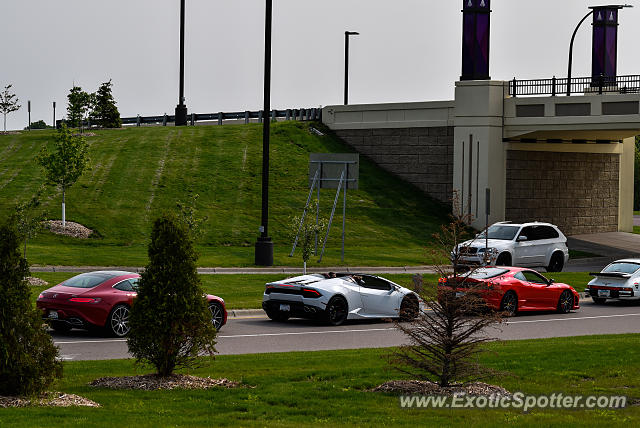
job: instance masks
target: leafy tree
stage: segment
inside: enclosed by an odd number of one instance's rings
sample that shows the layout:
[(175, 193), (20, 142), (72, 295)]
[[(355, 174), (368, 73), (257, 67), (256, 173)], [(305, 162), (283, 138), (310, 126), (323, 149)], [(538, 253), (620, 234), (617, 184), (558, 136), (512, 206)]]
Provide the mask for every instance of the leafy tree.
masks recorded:
[(212, 356), (215, 352), (216, 334), (207, 305), (196, 268), (197, 257), (189, 230), (174, 214), (165, 214), (154, 222), (148, 253), (149, 263), (141, 275), (137, 297), (131, 310), (130, 321), (131, 330), (127, 342), (129, 350), (135, 357), (139, 363), (149, 363), (156, 367), (158, 376), (170, 376), (176, 368), (198, 366), (198, 355), (205, 353)]
[(92, 97), (80, 87), (74, 86), (68, 95), (67, 120), (70, 127), (80, 127), (91, 105)]
[(101, 84), (97, 92), (93, 94), (91, 110), (89, 117), (92, 122), (103, 128), (118, 128), (122, 126), (119, 112), (112, 94), (112, 82), (110, 80)]
[[(314, 213), (317, 211), (317, 202), (306, 206), (302, 216), (296, 216), (291, 218), (291, 222), (289, 228), (289, 237), (301, 251), (303, 263), (304, 274), (306, 274), (307, 263), (314, 251), (315, 247), (316, 238), (321, 237), (327, 228), (327, 221), (323, 218), (318, 218), (317, 224)], [(290, 256), (294, 256), (292, 251)]]
[[(404, 318), (413, 318), (409, 323), (396, 323), (396, 327), (409, 338), (410, 344), (399, 348), (392, 353), (389, 360), (396, 370), (423, 380), (435, 381), (442, 387), (449, 387), (452, 383), (477, 380), (495, 373), (477, 362), (477, 355), (482, 352), (481, 344), (494, 340), (487, 336), (485, 329), (502, 322), (502, 314), (489, 310), (482, 293), (481, 285), (469, 280), (468, 275), (473, 269), (465, 274), (459, 274), (461, 269), (457, 261), (459, 251), (454, 251), (452, 263), (448, 265), (434, 265), (440, 278), (438, 283), (424, 283), (421, 278), (414, 278), (416, 291), (420, 296), (427, 309), (416, 314), (400, 314)], [(468, 233), (467, 225), (471, 219), (466, 216), (453, 214), (451, 223), (443, 226), (441, 232), (433, 235), (438, 245), (433, 255), (436, 260), (449, 259), (451, 250), (464, 240)], [(459, 212), (456, 201), (454, 196), (453, 213)], [(458, 289), (464, 289), (464, 294), (460, 294)]]
[(29, 273), (27, 261), (19, 254), (19, 237), (13, 226), (6, 224), (0, 227), (0, 296), (2, 296), (2, 306), (0, 310), (0, 395), (34, 395), (45, 391), (54, 380), (62, 376), (62, 364), (57, 360), (58, 350), (54, 345), (50, 336), (44, 329), (40, 311), (34, 308), (31, 300), (29, 287), (25, 280)]
[(88, 145), (84, 139), (80, 136), (74, 136), (64, 123), (58, 131), (54, 145), (53, 152), (50, 153), (45, 147), (38, 156), (37, 161), (44, 170), (48, 184), (59, 186), (62, 191), (62, 217), (63, 227), (66, 226), (65, 198), (66, 190), (74, 184), (88, 167)]
[[(40, 121), (32, 122), (30, 126), (31, 129), (46, 129), (53, 128), (53, 127), (46, 124), (43, 120), (38, 120)], [(26, 130), (29, 129), (29, 127), (25, 127), (24, 129)]]
[(16, 98), (16, 95), (10, 92), (12, 85), (7, 85), (4, 90), (0, 91), (0, 111), (4, 117), (4, 131), (6, 134), (6, 116), (10, 113), (16, 111), (20, 109), (21, 105), (18, 104), (18, 98)]
[(195, 242), (201, 235), (201, 225), (208, 220), (208, 216), (201, 217), (197, 217), (197, 211), (196, 207), (199, 194), (189, 191), (189, 198), (188, 202), (177, 202), (176, 205), (179, 215), (178, 219), (187, 229), (190, 233), (191, 237)]
[(39, 210), (41, 203), (41, 196), (43, 191), (43, 187), (29, 200), (18, 204), (13, 215), (13, 220), (16, 225), (18, 235), (23, 239), (24, 245), (23, 257), (26, 259), (27, 244), (28, 240), (34, 238), (43, 227), (43, 222), (46, 218), (46, 212)]

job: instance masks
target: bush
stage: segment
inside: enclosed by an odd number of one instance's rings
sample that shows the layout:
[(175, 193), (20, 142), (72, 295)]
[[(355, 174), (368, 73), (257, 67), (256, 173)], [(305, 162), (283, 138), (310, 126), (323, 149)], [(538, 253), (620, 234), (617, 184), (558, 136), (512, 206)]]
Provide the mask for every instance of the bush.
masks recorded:
[(30, 297), (30, 290), (25, 278), (29, 273), (27, 262), (20, 254), (18, 235), (12, 226), (4, 225), (0, 227), (0, 294), (2, 301), (0, 308), (0, 395), (33, 395), (45, 391), (54, 380), (62, 376), (62, 364), (57, 360), (58, 350), (54, 345), (51, 338), (44, 328), (40, 312), (33, 307)]
[(216, 331), (211, 322), (211, 318), (196, 269), (197, 256), (194, 250), (191, 236), (187, 227), (174, 216), (166, 214), (156, 220), (153, 225), (151, 240), (148, 251), (149, 262), (141, 276), (137, 297), (132, 308), (130, 318), (131, 331), (127, 341), (129, 350), (136, 358), (139, 363), (151, 363), (161, 376), (170, 376), (177, 367), (195, 367), (198, 363), (197, 356), (202, 353), (214, 355)]

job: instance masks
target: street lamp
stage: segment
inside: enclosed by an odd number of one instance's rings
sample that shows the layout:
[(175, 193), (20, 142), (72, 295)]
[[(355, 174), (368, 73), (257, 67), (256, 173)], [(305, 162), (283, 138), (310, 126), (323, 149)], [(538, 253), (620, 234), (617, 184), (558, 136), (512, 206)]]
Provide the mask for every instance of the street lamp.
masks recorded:
[(587, 18), (593, 14), (596, 9), (606, 8), (611, 9), (615, 9), (630, 8), (634, 5), (623, 4), (625, 5), (614, 5), (594, 6), (590, 7), (590, 11), (582, 18), (576, 27), (573, 33), (570, 43), (569, 55), (567, 81), (567, 96), (570, 96), (571, 92), (572, 64), (573, 46), (576, 35), (578, 30), (582, 24)]
[(185, 30), (185, 0), (181, 0), (180, 25), (180, 60), (179, 97), (179, 102), (175, 109), (175, 126), (187, 126), (187, 108), (183, 101), (185, 101), (184, 94), (184, 52)]
[(255, 245), (255, 264), (261, 266), (273, 266), (273, 243), (268, 234), (268, 201), (269, 179), (269, 155), (270, 133), (270, 113), (271, 109), (270, 104), (271, 76), (271, 47), (272, 25), (272, 0), (266, 0), (265, 27), (265, 44), (264, 67), (264, 96), (263, 119), (263, 153), (262, 176), (262, 206), (261, 225), (259, 229), (260, 234)]
[(344, 89), (344, 105), (348, 105), (348, 95), (349, 61), (349, 37), (353, 35), (357, 35), (361, 34), (357, 32), (345, 31), (345, 66)]

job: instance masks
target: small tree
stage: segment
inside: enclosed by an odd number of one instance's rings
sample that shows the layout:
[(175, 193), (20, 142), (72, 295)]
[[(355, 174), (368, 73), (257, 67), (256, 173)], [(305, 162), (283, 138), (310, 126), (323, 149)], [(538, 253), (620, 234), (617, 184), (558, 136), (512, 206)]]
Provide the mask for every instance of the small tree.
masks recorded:
[(57, 360), (58, 350), (54, 345), (50, 336), (44, 329), (40, 311), (34, 308), (31, 300), (29, 287), (25, 280), (29, 273), (27, 261), (19, 254), (19, 238), (14, 228), (7, 224), (0, 226), (0, 294), (2, 301), (0, 312), (0, 395), (33, 395), (45, 391), (54, 380), (62, 376), (62, 364)]
[(92, 109), (89, 116), (92, 122), (103, 128), (120, 128), (122, 124), (119, 112), (112, 94), (112, 82), (110, 80), (101, 84), (97, 92), (93, 94), (92, 105)]
[(0, 93), (0, 111), (3, 115), (4, 119), (4, 133), (6, 133), (6, 116), (10, 113), (18, 110), (22, 107), (18, 103), (19, 100), (16, 95), (10, 92), (12, 85), (7, 85)]
[(149, 263), (141, 275), (137, 297), (131, 310), (130, 321), (131, 330), (127, 342), (130, 351), (140, 363), (149, 363), (156, 367), (158, 376), (170, 376), (176, 368), (198, 366), (197, 356), (204, 353), (212, 356), (215, 352), (216, 334), (201, 286), (196, 267), (197, 258), (188, 228), (173, 215), (166, 214), (154, 221), (151, 239), (148, 251)]
[[(430, 283), (424, 284), (421, 277), (414, 278), (415, 288), (428, 310), (419, 312), (413, 320), (405, 324), (396, 322), (396, 327), (409, 338), (410, 344), (399, 348), (391, 355), (390, 362), (396, 370), (416, 377), (421, 380), (429, 380), (437, 382), (441, 387), (449, 387), (453, 382), (477, 380), (494, 373), (477, 362), (477, 355), (483, 351), (480, 345), (493, 339), (486, 335), (485, 329), (501, 322), (501, 314), (490, 310), (482, 294), (487, 291), (482, 283), (478, 283), (468, 278), (475, 268), (460, 276), (459, 251), (454, 250), (451, 264), (444, 265), (440, 263), (435, 265), (436, 270), (440, 279), (438, 284)], [(471, 219), (457, 213), (455, 199), (451, 223), (443, 226), (441, 232), (433, 235), (437, 244), (433, 254), (435, 261), (450, 258), (452, 248), (456, 249), (461, 242), (468, 236), (468, 225)]]
[(80, 87), (74, 86), (70, 91), (68, 95), (67, 120), (70, 127), (81, 127), (87, 113), (90, 107), (92, 99), (91, 96)]
[(23, 240), (24, 246), (23, 257), (26, 259), (27, 244), (28, 240), (34, 238), (43, 227), (43, 222), (46, 218), (46, 212), (39, 209), (41, 205), (41, 197), (43, 190), (42, 187), (30, 200), (19, 203), (16, 207), (13, 216), (13, 221), (16, 225), (17, 233)]
[(49, 153), (45, 146), (37, 158), (37, 161), (44, 170), (47, 182), (52, 185), (60, 186), (62, 193), (62, 219), (63, 227), (66, 227), (66, 220), (65, 201), (66, 190), (73, 185), (87, 168), (89, 160), (88, 155), (88, 145), (84, 139), (80, 136), (74, 136), (67, 127), (63, 124), (58, 131), (54, 146), (53, 152)]
[(195, 241), (202, 235), (201, 225), (208, 220), (208, 216), (200, 217), (197, 216), (197, 201), (200, 195), (189, 190), (189, 198), (188, 202), (182, 202), (180, 201), (175, 204), (179, 214), (178, 221), (184, 225), (190, 233), (192, 240)]
[[(318, 218), (317, 224), (315, 216), (310, 213), (317, 211), (317, 201), (313, 204), (308, 204), (305, 208), (304, 212), (302, 216), (295, 216), (291, 218), (289, 229), (289, 236), (296, 246), (300, 248), (303, 262), (303, 271), (305, 275), (307, 271), (307, 263), (314, 251), (316, 239), (326, 231), (327, 225), (327, 221), (323, 218)], [(292, 251), (291, 256), (294, 255)]]
[(35, 122), (31, 122), (30, 127), (29, 126), (24, 128), (24, 130), (28, 130), (29, 128), (33, 130), (48, 129), (53, 127), (48, 125), (43, 121), (45, 120), (39, 120)]

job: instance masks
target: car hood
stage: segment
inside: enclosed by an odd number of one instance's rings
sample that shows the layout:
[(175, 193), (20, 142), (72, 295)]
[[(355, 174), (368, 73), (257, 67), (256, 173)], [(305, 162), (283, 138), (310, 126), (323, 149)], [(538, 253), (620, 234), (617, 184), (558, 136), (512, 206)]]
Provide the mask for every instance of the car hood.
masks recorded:
[[(486, 239), (477, 239), (471, 240), (466, 241), (459, 245), (461, 247), (468, 246), (474, 248), (484, 248), (487, 243)], [(512, 242), (512, 241), (493, 239), (488, 239), (488, 248), (503, 248), (509, 246)]]

